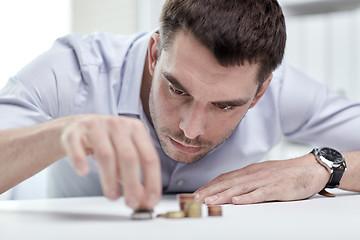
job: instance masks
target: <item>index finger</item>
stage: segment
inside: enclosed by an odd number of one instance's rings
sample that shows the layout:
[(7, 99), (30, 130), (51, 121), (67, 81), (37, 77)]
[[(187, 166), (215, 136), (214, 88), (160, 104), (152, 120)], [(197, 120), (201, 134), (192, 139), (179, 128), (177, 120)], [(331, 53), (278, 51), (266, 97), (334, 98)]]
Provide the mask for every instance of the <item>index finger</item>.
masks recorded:
[(225, 173), (220, 175), (213, 179), (209, 182), (195, 191), (194, 194), (196, 200), (204, 201), (205, 198), (213, 195), (217, 193), (222, 192), (230, 188), (231, 188), (231, 186), (235, 184), (235, 181), (239, 181), (239, 178), (236, 178), (236, 174), (234, 170), (233, 172)]
[(85, 176), (89, 171), (89, 167), (87, 161), (87, 155), (84, 144), (82, 140), (79, 132), (75, 131), (70, 131), (68, 130), (62, 134), (61, 137), (61, 142), (67, 155), (72, 163), (77, 174), (81, 176)]
[(134, 140), (139, 155), (143, 178), (145, 190), (145, 195), (142, 204), (143, 206), (151, 208), (159, 202), (162, 191), (161, 176), (161, 171), (160, 160), (156, 150), (149, 135), (144, 126), (142, 126), (143, 130), (138, 132), (141, 134), (134, 134)]

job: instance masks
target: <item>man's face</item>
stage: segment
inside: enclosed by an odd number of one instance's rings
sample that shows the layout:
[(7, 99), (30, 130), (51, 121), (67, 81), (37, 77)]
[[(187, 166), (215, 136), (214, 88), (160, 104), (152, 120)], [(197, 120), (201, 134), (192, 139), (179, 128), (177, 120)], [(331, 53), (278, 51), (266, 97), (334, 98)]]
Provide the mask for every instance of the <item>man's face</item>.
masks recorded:
[(159, 59), (155, 57), (158, 53), (153, 52), (154, 57), (150, 62), (150, 73), (152, 77), (152, 86), (150, 91), (149, 104), (151, 119), (163, 150), (168, 157), (183, 163), (191, 163), (196, 161), (213, 149), (229, 137), (243, 118), (248, 109), (254, 105), (263, 93), (256, 95), (258, 87), (257, 78), (258, 64), (246, 64), (242, 66), (224, 67), (220, 65), (210, 51), (203, 46), (190, 34), (184, 31), (180, 31), (176, 35), (173, 42), (167, 49), (163, 50)]

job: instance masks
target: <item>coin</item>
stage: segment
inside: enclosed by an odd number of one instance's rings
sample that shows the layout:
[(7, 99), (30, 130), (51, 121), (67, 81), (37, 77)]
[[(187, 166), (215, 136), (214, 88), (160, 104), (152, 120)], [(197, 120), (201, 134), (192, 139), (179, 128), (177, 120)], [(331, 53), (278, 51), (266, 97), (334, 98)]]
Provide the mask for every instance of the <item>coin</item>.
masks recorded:
[(201, 217), (202, 215), (201, 207), (202, 203), (197, 201), (188, 201), (190, 202), (186, 202), (184, 208), (186, 215), (186, 217), (194, 218), (195, 217)]
[(170, 211), (172, 212), (167, 212), (166, 217), (167, 218), (184, 218), (185, 216), (185, 212), (183, 211)]
[(222, 216), (222, 207), (219, 205), (208, 205), (208, 216)]
[(135, 210), (134, 211), (131, 216), (132, 219), (137, 220), (145, 220), (152, 219), (152, 215), (153, 211), (152, 209), (139, 208)]
[(179, 203), (180, 209), (180, 210), (184, 211), (184, 207), (186, 202), (193, 201), (194, 199), (194, 198), (193, 194), (189, 193), (184, 193), (180, 194), (177, 194), (177, 199)]

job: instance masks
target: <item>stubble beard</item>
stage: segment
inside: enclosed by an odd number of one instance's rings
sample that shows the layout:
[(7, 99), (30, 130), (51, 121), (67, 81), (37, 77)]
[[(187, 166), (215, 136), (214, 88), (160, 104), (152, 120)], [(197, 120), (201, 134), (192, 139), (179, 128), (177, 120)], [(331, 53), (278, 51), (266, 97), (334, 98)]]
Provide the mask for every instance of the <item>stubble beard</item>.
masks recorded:
[[(237, 125), (232, 129), (228, 130), (218, 141), (214, 142), (208, 140), (202, 139), (199, 136), (194, 139), (188, 139), (180, 129), (178, 133), (174, 133), (168, 128), (159, 126), (159, 117), (156, 113), (156, 109), (154, 99), (152, 86), (150, 90), (149, 101), (149, 108), (151, 117), (151, 121), (153, 125), (157, 138), (163, 151), (166, 156), (175, 161), (187, 164), (193, 163), (199, 160), (222, 143), (228, 138), (232, 135), (238, 125)], [(176, 141), (190, 145), (202, 148), (201, 153), (191, 155), (186, 153), (180, 154), (175, 153), (170, 150), (175, 148), (170, 143), (169, 137)]]
[[(200, 138), (190, 139), (186, 138), (182, 132), (176, 134), (172, 134), (170, 129), (166, 128), (161, 128), (159, 129), (155, 122), (154, 127), (155, 131), (162, 149), (166, 156), (175, 161), (187, 164), (195, 163), (214, 149), (224, 142), (233, 133), (236, 128), (232, 129), (219, 140), (215, 142), (199, 139)], [(178, 154), (172, 152), (171, 149), (175, 148), (167, 141), (167, 138), (171, 138), (181, 143), (191, 144), (192, 146), (201, 147), (202, 149), (200, 153), (191, 155), (186, 153)]]

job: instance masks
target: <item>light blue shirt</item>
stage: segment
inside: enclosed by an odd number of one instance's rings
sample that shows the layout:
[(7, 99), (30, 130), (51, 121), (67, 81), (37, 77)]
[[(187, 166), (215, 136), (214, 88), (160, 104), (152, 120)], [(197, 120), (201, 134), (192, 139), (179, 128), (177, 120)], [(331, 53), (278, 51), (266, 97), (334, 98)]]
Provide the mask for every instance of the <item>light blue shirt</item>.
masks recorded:
[[(103, 33), (96, 33), (86, 36), (73, 34), (57, 40), (51, 49), (30, 63), (11, 79), (0, 92), (0, 129), (6, 129), (37, 124), (61, 117), (77, 114), (92, 113), (116, 115), (123, 115), (142, 119), (150, 133), (161, 160), (163, 189), (165, 193), (178, 192), (192, 192), (219, 175), (260, 161), (284, 136), (292, 140), (318, 146), (331, 146), (343, 151), (359, 149), (360, 137), (358, 129), (360, 125), (360, 104), (351, 102), (298, 72), (293, 68), (284, 64), (276, 70), (269, 88), (257, 105), (249, 111), (235, 131), (226, 141), (195, 163), (188, 165), (176, 162), (166, 157), (159, 146), (154, 130), (145, 117), (140, 100), (140, 88), (147, 47), (151, 34), (142, 33), (132, 36), (120, 36)], [(91, 173), (85, 177), (77, 176), (67, 158), (58, 161), (50, 167), (49, 197), (61, 197), (102, 195), (98, 172), (90, 156)]]

